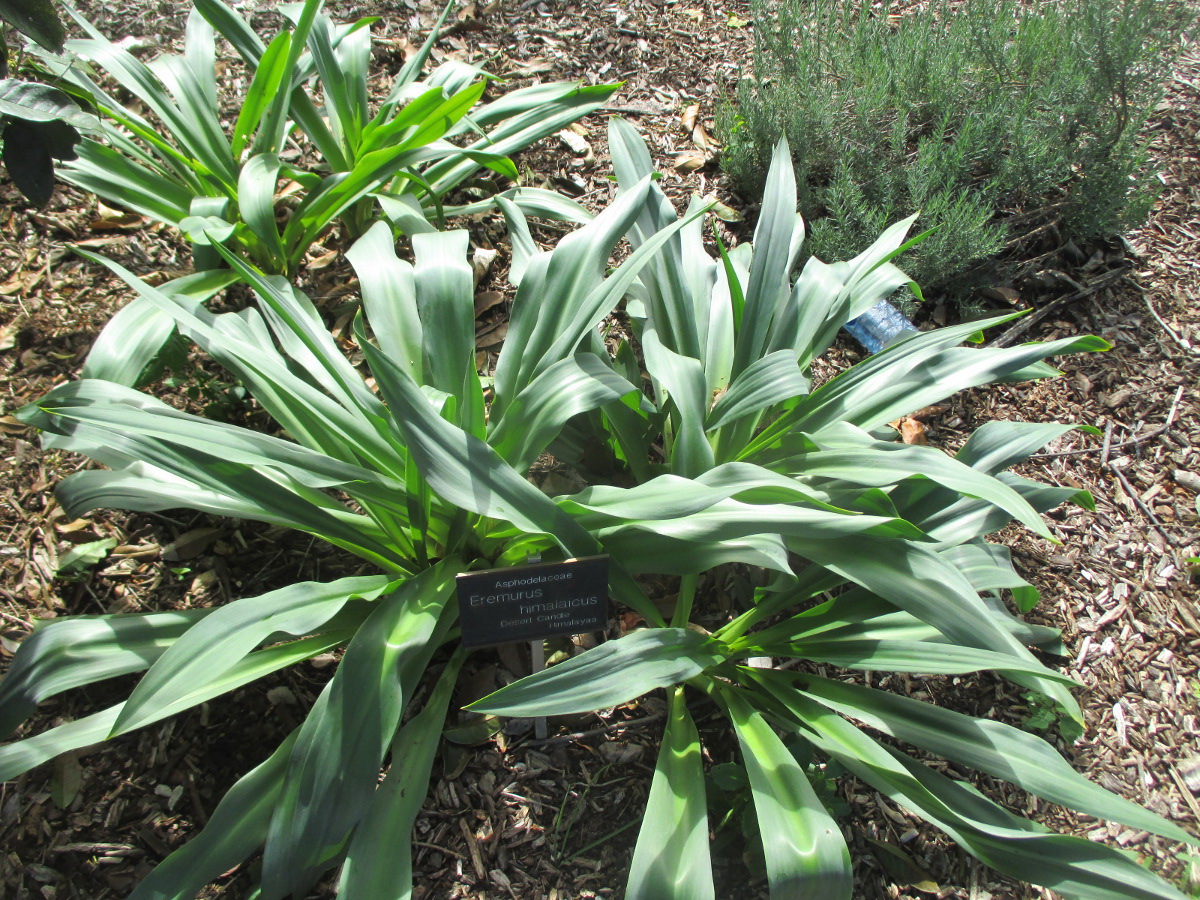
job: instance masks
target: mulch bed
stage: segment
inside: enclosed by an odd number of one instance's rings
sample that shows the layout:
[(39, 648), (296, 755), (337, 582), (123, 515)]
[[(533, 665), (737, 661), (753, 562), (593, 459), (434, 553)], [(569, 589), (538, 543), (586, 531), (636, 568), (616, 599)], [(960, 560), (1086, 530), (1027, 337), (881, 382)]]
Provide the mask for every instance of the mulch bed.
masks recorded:
[[(1200, 822), (1199, 611), (1184, 558), (1200, 553), (1196, 506), (1200, 467), (1200, 302), (1199, 50), (1190, 46), (1148, 131), (1165, 187), (1149, 222), (1121, 243), (1096, 248), (1104, 265), (1074, 267), (1073, 284), (1019, 298), (1046, 311), (1018, 339), (1047, 339), (1091, 331), (1112, 342), (1113, 351), (1065, 359), (1060, 380), (977, 390), (955, 398), (922, 422), (930, 443), (953, 448), (977, 425), (996, 418), (1087, 423), (1103, 434), (1070, 433), (1025, 467), (1031, 478), (1092, 491), (1097, 510), (1058, 510), (1049, 518), (1058, 546), (1013, 528), (1004, 534), (1022, 570), (1044, 593), (1033, 618), (1064, 629), (1067, 671), (1079, 681), (1089, 729), (1083, 740), (1061, 748), (1088, 777), (1194, 830)], [(128, 295), (104, 270), (73, 257), (65, 246), (80, 243), (112, 256), (154, 282), (187, 269), (189, 252), (167, 230), (96, 207), (95, 200), (63, 186), (44, 210), (28, 210), (8, 184), (0, 185), (0, 424), (9, 450), (0, 465), (0, 668), (38, 617), (176, 608), (223, 602), (303, 578), (331, 578), (357, 564), (299, 534), (203, 516), (100, 514), (69, 522), (52, 497), (53, 485), (80, 462), (42, 449), (10, 413), (76, 373), (94, 335)], [(556, 723), (545, 741), (516, 726), (483, 744), (444, 750), (415, 835), (416, 898), (619, 898), (655, 760), (663, 703), (654, 696), (625, 708)], [(168, 722), (40, 768), (0, 788), (0, 895), (15, 898), (116, 898), (205, 823), (221, 794), (296, 725), (332, 670), (333, 658), (320, 658)], [(753, 207), (733, 194), (714, 162), (713, 113), (736, 82), (751, 45), (748, 2), (625, 0), (620, 3), (499, 0), (469, 5), (436, 53), (479, 63), (516, 84), (566, 78), (626, 82), (610, 109), (583, 122), (574, 147), (551, 139), (518, 160), (530, 179), (601, 207), (611, 195), (604, 131), (607, 114), (625, 115), (646, 135), (672, 198), (712, 192), (738, 211)], [(848, 780), (839, 790), (854, 810), (844, 822), (857, 863), (857, 897), (1015, 900), (1052, 895), (1008, 880), (965, 857), (937, 832), (867, 788)], [(1057, 829), (1117, 843), (1181, 885), (1190, 861), (1160, 839), (1062, 811), (985, 777), (976, 782), (991, 795)], [(1041, 711), (1008, 682), (972, 678), (897, 681), (893, 686), (966, 711), (1036, 728), (1050, 727)], [(379, 14), (380, 67), (392, 72), (433, 18), (433, 3), (332, 2), (337, 18)], [(84, 4), (105, 32), (178, 40), (182, 4), (133, 0), (118, 7)], [(119, 681), (45, 703), (32, 728), (41, 729), (117, 701), (131, 682)], [(765, 898), (765, 879), (748, 874), (735, 839), (714, 856), (719, 897)], [(56, 577), (59, 561), (73, 545), (113, 537), (118, 546), (100, 567), (72, 579)], [(528, 665), (516, 652), (507, 652), (479, 659), (467, 690), (477, 696)], [(205, 390), (163, 387), (192, 409), (232, 400), (218, 372), (201, 367), (190, 374)], [(353, 287), (343, 260), (314, 273), (309, 289), (328, 299)], [(735, 758), (708, 709), (696, 714), (714, 764)], [(239, 868), (204, 895), (237, 899), (249, 893), (250, 874)], [(494, 308), (481, 314), (481, 346), (503, 329)], [(900, 866), (870, 841), (897, 847), (911, 862)], [(480, 241), (502, 233), (492, 222), (471, 224)], [(333, 896), (329, 883), (312, 896)]]

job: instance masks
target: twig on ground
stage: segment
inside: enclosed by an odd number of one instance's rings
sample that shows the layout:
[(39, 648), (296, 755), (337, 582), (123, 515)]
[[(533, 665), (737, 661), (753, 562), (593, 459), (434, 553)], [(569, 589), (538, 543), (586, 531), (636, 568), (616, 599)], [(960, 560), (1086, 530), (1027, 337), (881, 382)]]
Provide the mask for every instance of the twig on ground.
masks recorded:
[(1061, 296), (1032, 314), (1021, 319), (1001, 335), (986, 345), (989, 348), (1000, 348), (1009, 346), (1036, 324), (1066, 304), (1094, 294), (1124, 277), (1128, 271), (1127, 266), (1110, 271), (1100, 276), (1083, 289)]
[(1190, 344), (1184, 340), (1167, 324), (1154, 307), (1148, 296), (1143, 296), (1143, 300), (1145, 305), (1153, 317), (1173, 341), (1182, 349), (1186, 351), (1192, 350)]
[(1103, 446), (1091, 447), (1073, 450), (1034, 454), (1030, 459), (1047, 459), (1067, 457), (1087, 454), (1103, 450), (1101, 466), (1107, 466), (1110, 451), (1137, 445), (1158, 437), (1168, 432), (1175, 420), (1184, 389), (1181, 384), (1176, 392), (1169, 410), (1165, 423), (1145, 433), (1114, 444), (1111, 443), (1112, 421), (1106, 424)]
[(663, 713), (652, 713), (644, 717), (637, 719), (613, 724), (579, 732), (526, 742), (523, 746), (534, 748), (558, 746), (571, 743), (588, 738), (602, 735), (623, 729), (642, 728), (663, 718)]
[(1165, 549), (1169, 550), (1172, 546), (1172, 542), (1157, 516), (1141, 498), (1134, 487), (1119, 467), (1114, 464), (1109, 464), (1109, 468), (1120, 481), (1131, 500), (1147, 517), (1155, 529), (1165, 541)]

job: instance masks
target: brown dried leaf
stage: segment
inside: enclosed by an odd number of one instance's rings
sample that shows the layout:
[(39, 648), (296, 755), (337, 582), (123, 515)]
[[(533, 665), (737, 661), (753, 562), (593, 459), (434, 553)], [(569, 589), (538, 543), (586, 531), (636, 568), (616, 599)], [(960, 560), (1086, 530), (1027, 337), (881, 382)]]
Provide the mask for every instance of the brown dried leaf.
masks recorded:
[(220, 533), (220, 528), (204, 527), (187, 531), (162, 549), (162, 558), (167, 561), (179, 561), (195, 558), (204, 552), (212, 543)]
[(482, 349), (496, 345), (502, 342), (506, 338), (508, 327), (508, 322), (500, 322), (482, 329), (476, 333), (476, 349)]
[(911, 416), (904, 416), (887, 424), (899, 432), (903, 443), (913, 445), (927, 445), (928, 441), (924, 425), (918, 420)]
[(700, 109), (700, 104), (692, 104), (685, 109), (681, 117), (681, 123), (685, 132), (692, 132), (697, 123), (697, 119)]
[(474, 306), (474, 313), (476, 317), (500, 304), (504, 301), (504, 293), (497, 291), (485, 291), (475, 295)]

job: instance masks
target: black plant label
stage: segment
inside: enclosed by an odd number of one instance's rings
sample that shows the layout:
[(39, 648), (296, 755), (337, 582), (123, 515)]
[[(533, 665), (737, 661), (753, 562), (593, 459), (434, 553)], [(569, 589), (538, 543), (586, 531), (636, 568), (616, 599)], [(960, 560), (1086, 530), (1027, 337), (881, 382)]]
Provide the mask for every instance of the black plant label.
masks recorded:
[(465, 573), (456, 576), (463, 645), (468, 647), (485, 646), (510, 642), (539, 640), (550, 636), (598, 631), (606, 629), (608, 614), (608, 556), (595, 556), (554, 563), (536, 564)]

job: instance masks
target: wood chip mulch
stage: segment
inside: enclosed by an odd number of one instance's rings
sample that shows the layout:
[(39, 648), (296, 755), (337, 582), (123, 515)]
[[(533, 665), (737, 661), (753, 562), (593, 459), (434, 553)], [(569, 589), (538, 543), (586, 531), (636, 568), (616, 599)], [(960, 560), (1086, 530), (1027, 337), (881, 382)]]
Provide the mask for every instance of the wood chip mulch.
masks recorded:
[[(1027, 465), (1025, 475), (1092, 492), (1097, 510), (1058, 510), (1049, 517), (1058, 545), (1012, 528), (1004, 533), (1021, 570), (1044, 594), (1033, 618), (1063, 629), (1067, 671), (1081, 682), (1089, 732), (1063, 751), (1090, 778), (1194, 830), (1200, 825), (1200, 614), (1186, 559), (1200, 554), (1197, 502), (1200, 485), (1200, 153), (1200, 49), (1191, 44), (1148, 131), (1165, 188), (1149, 222), (1121, 243), (1096, 248), (1106, 265), (1074, 270), (1076, 286), (1026, 300), (1046, 312), (1011, 341), (1100, 333), (1114, 350), (1062, 360), (1059, 380), (970, 391), (922, 421), (924, 437), (951, 448), (982, 422), (998, 418), (1095, 425), (1100, 437), (1073, 431)], [(46, 210), (30, 211), (6, 183), (0, 189), (0, 422), (6, 448), (0, 475), (0, 668), (38, 617), (211, 605), (304, 578), (334, 578), (357, 565), (300, 535), (201, 516), (98, 514), (70, 522), (53, 499), (52, 486), (81, 462), (43, 450), (10, 413), (76, 373), (96, 332), (128, 296), (112, 278), (68, 253), (67, 244), (88, 245), (159, 281), (188, 268), (188, 251), (166, 230), (97, 206), (94, 199), (62, 187)], [(535, 900), (620, 896), (655, 758), (664, 704), (652, 696), (630, 707), (561, 722), (541, 741), (521, 722), (481, 744), (446, 745), (415, 832), (416, 897)], [(515, 85), (564, 78), (626, 82), (609, 109), (519, 158), (530, 182), (566, 191), (599, 208), (612, 193), (604, 131), (608, 114), (625, 115), (646, 135), (672, 198), (712, 192), (739, 211), (753, 206), (732, 193), (716, 164), (713, 117), (751, 55), (746, 0), (501, 1), (469, 4), (435, 55), (477, 62)], [(0, 896), (16, 899), (123, 898), (151, 867), (203, 826), (221, 794), (299, 722), (336, 662), (327, 656), (109, 745), (61, 759), (0, 787)], [(863, 786), (849, 781), (837, 789), (854, 810), (846, 820), (861, 898), (1021, 900), (1054, 896), (998, 875), (957, 851), (939, 833)], [(1054, 828), (1107, 841), (1134, 852), (1181, 887), (1200, 874), (1176, 845), (1043, 804), (991, 779), (980, 778), (981, 790)], [(982, 679), (896, 680), (892, 688), (1031, 728), (1051, 728), (1042, 710), (1008, 683)], [(394, 71), (433, 21), (434, 3), (330, 2), (335, 18), (377, 14), (381, 70)], [(81, 4), (106, 32), (179, 41), (182, 4), (132, 0), (120, 5)], [(714, 857), (719, 897), (766, 898), (765, 878), (747, 874), (741, 844), (730, 840)], [(119, 681), (45, 703), (33, 725), (37, 730), (118, 701), (132, 682)], [(476, 695), (524, 671), (529, 661), (507, 650), (475, 668), (466, 690)], [(69, 580), (55, 574), (72, 546), (108, 538), (116, 547), (99, 567)], [(163, 387), (191, 409), (231, 400), (219, 371), (193, 371), (203, 390)], [(714, 764), (736, 758), (717, 716), (699, 707), (698, 723)], [(327, 298), (346, 291), (350, 272), (335, 252), (310, 287)], [(204, 897), (245, 898), (252, 880), (245, 868), (231, 871)], [(480, 301), (481, 333), (502, 333), (497, 302)], [(479, 244), (501, 232), (483, 221), (471, 226)], [(892, 846), (909, 861), (900, 866), (873, 841)], [(246, 3), (268, 26), (270, 3)], [(333, 897), (331, 881), (311, 896)]]

